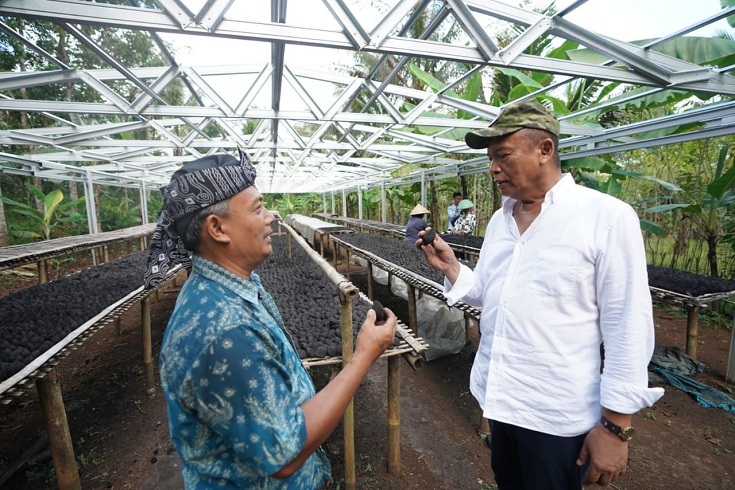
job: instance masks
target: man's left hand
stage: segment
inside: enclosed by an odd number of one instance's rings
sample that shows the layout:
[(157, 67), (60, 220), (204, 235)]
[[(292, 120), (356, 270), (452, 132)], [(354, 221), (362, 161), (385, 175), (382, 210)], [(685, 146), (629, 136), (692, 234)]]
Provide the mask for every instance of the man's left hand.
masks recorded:
[(627, 468), (628, 450), (628, 443), (623, 441), (598, 423), (586, 436), (577, 463), (580, 467), (589, 462), (589, 467), (584, 485), (598, 484), (604, 486), (614, 482), (625, 473)]

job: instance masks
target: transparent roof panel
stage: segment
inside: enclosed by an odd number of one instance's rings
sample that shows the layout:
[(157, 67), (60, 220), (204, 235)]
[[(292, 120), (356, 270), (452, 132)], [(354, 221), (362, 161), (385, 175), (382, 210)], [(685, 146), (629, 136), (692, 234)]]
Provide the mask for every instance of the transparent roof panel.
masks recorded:
[[(31, 127), (0, 130), (0, 171), (52, 178), (80, 179), (93, 167), (92, 179), (107, 185), (162, 185), (181, 163), (206, 154), (244, 148), (259, 168), (264, 192), (314, 192), (409, 181), (419, 174), (404, 175), (406, 163), (456, 172), (459, 165), (480, 172), (486, 164), (483, 152), (467, 149), (462, 138), (468, 130), (485, 127), (508, 102), (537, 99), (554, 110), (562, 121), (562, 147), (568, 154), (583, 156), (735, 133), (735, 40), (711, 39), (722, 32), (735, 37), (727, 18), (735, 16), (735, 7), (721, 7), (719, 0), (560, 0), (552, 10), (547, 0), (525, 2), (461, 0), (318, 0), (238, 2), (227, 0), (158, 0), (154, 6), (132, 6), (82, 0), (4, 0), (0, 5), (0, 44), (12, 54), (24, 50), (26, 63), (0, 73), (0, 111), (28, 114)], [(67, 34), (69, 57), (58, 59), (59, 47), (39, 42), (48, 23)], [(626, 108), (669, 103), (669, 112), (650, 111), (650, 119), (633, 122), (615, 115)], [(156, 58), (143, 56), (147, 42)], [(589, 89), (584, 98), (573, 97), (580, 89)], [(390, 175), (401, 167), (400, 179)], [(142, 44), (132, 48), (132, 37)]]

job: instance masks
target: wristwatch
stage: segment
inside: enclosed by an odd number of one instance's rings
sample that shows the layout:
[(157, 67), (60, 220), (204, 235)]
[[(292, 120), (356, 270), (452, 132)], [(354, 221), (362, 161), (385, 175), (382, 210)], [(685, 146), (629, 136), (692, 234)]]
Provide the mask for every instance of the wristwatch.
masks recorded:
[(634, 427), (630, 426), (624, 428), (612, 422), (603, 416), (601, 416), (600, 424), (604, 427), (617, 436), (623, 441), (626, 442), (631, 440), (633, 436), (634, 432)]

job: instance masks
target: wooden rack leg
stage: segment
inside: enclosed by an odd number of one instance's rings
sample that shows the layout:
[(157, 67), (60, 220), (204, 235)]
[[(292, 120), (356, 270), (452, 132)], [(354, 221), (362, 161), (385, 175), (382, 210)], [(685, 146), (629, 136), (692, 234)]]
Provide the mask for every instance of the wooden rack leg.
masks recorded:
[(697, 359), (698, 319), (698, 315), (699, 307), (697, 306), (689, 305), (686, 307), (687, 311), (687, 329), (686, 352), (692, 359)]
[(417, 316), (416, 297), (415, 292), (415, 288), (411, 284), (407, 284), (407, 295), (409, 319), (409, 327), (414, 331), (412, 332), (418, 333)]
[(47, 434), (59, 490), (75, 490), (82, 489), (74, 454), (72, 442), (60, 387), (59, 386), (55, 367), (43, 378), (36, 381), (40, 402), (46, 425)]
[(48, 273), (47, 264), (46, 260), (41, 260), (37, 262), (37, 263), (39, 282), (39, 284), (42, 284), (48, 282)]
[[(354, 402), (352, 399), (346, 409), (343, 418), (344, 461), (345, 487), (348, 490), (354, 490), (356, 485), (355, 456), (354, 427)], [(342, 358), (343, 368), (349, 363), (352, 357), (353, 348), (352, 329), (352, 302), (346, 298), (341, 298), (342, 302), (341, 311)]]
[(286, 238), (287, 258), (290, 259), (292, 258), (291, 239), (291, 235), (292, 234), (288, 233)]
[(346, 260), (345, 264), (346, 268), (346, 272), (345, 276), (348, 281), (351, 280), (350, 259), (350, 250), (346, 248)]
[(486, 438), (490, 435), (490, 431), (489, 420), (483, 416), (481, 415), (480, 421), (478, 425), (478, 434), (479, 434), (481, 438), (485, 439)]
[(368, 261), (367, 268), (368, 295), (369, 299), (372, 300), (374, 299), (373, 280), (373, 273), (372, 266), (373, 268), (372, 262)]
[(109, 250), (107, 245), (103, 245), (102, 248), (102, 259), (103, 263), (105, 263), (109, 262)]
[(152, 356), (151, 312), (150, 307), (150, 298), (146, 297), (141, 302), (141, 308), (143, 331), (143, 353), (144, 365), (146, 376), (146, 390), (149, 396), (153, 396), (155, 393), (155, 383)]
[(729, 354), (728, 358), (726, 376), (726, 380), (731, 382), (735, 382), (735, 317), (733, 320), (733, 327), (731, 331), (731, 335), (729, 349)]
[(398, 356), (390, 356), (388, 359), (388, 394), (387, 414), (388, 424), (388, 471), (391, 476), (399, 476), (401, 467), (400, 438), (400, 364)]

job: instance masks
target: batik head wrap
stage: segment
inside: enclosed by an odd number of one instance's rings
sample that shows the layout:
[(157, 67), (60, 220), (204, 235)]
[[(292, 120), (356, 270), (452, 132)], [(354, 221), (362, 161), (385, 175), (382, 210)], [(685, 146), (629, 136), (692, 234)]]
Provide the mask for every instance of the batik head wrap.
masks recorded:
[(239, 151), (240, 160), (229, 154), (212, 155), (186, 163), (173, 174), (170, 184), (161, 188), (164, 199), (162, 208), (158, 211), (158, 222), (152, 236), (147, 270), (144, 276), (144, 288), (149, 289), (155, 287), (162, 282), (172, 267), (179, 263), (187, 269), (191, 269), (191, 258), (182, 238), (197, 212), (213, 204), (226, 200), (253, 185), (256, 177), (256, 172), (249, 159), (243, 151)]

